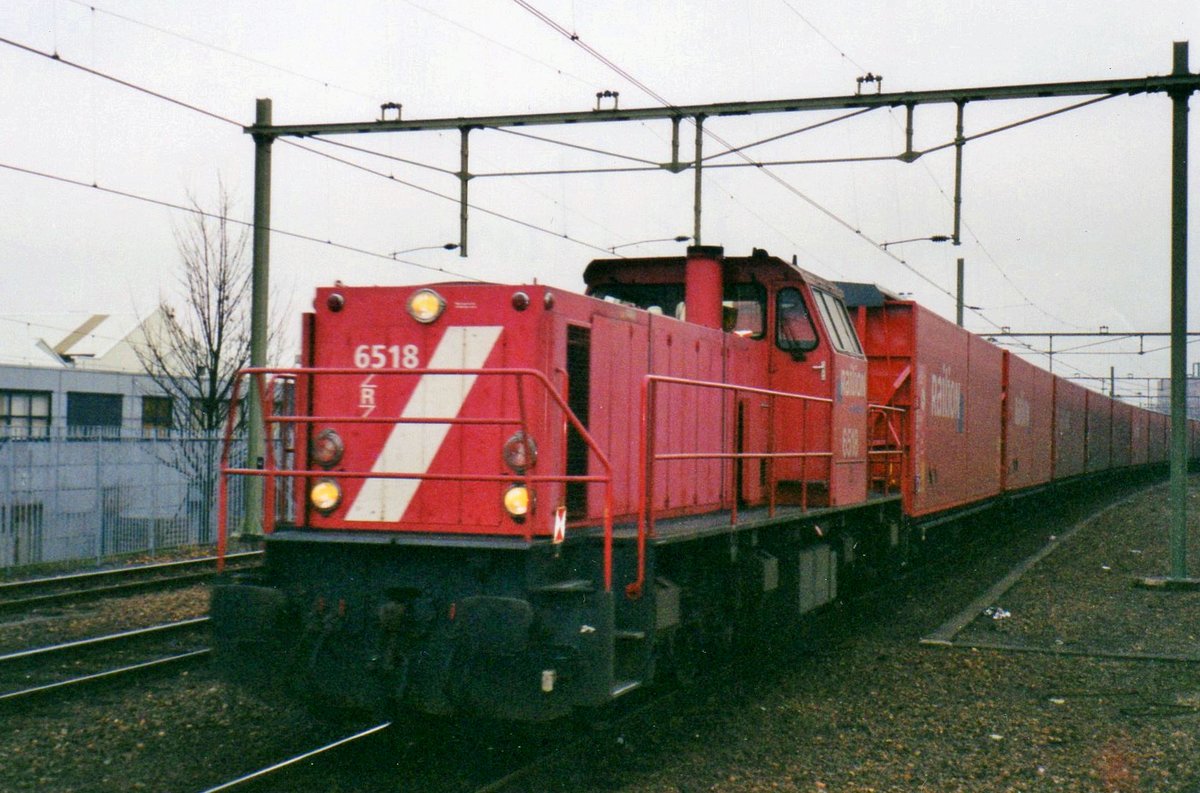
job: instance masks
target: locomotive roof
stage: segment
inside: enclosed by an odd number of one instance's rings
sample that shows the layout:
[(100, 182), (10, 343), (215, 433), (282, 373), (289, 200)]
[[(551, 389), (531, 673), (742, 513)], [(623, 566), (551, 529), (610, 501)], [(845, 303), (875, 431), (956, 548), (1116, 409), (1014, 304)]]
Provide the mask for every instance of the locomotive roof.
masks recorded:
[[(620, 280), (618, 276), (623, 273), (636, 273), (645, 274), (656, 269), (667, 272), (677, 269), (681, 272), (688, 259), (683, 256), (665, 257), (621, 258), (595, 259), (584, 270), (584, 281), (589, 286)], [(761, 249), (754, 248), (750, 256), (722, 256), (721, 261), (724, 268), (774, 268), (785, 274), (799, 277), (804, 282), (840, 296), (843, 290), (839, 285), (800, 267), (794, 262), (788, 262)]]

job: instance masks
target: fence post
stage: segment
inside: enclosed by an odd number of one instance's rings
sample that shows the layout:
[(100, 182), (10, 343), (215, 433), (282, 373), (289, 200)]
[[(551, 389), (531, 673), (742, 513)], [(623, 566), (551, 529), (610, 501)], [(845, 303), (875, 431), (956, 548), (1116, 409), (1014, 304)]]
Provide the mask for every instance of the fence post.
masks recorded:
[(159, 463), (158, 465), (157, 432), (151, 441), (153, 450), (152, 460), (151, 481), (152, 494), (149, 527), (149, 550), (151, 555), (156, 553), (157, 528), (159, 523), (158, 473)]

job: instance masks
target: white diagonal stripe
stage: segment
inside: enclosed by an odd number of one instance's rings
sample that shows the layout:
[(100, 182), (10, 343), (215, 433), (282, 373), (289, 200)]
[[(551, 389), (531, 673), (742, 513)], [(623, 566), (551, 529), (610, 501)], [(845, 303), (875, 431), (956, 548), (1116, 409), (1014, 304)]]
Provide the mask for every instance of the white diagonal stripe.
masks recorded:
[[(444, 441), (451, 424), (411, 424), (397, 423), (393, 428), (371, 472), (426, 473)], [(447, 329), (426, 367), (430, 369), (481, 369), (495, 347), (502, 330), (501, 326), (454, 326)], [(457, 417), (476, 379), (476, 375), (427, 375), (422, 375), (401, 415), (406, 418)], [(421, 483), (419, 479), (367, 479), (348, 512), (347, 519), (353, 521), (396, 522), (402, 518)]]

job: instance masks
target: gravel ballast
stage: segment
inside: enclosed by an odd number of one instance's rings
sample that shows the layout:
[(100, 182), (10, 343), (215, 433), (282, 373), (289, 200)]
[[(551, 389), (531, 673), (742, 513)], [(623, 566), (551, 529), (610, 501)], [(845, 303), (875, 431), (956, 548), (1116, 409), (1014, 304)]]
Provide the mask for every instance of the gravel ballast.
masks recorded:
[[(1072, 534), (951, 637), (949, 647), (920, 644), (1054, 536), (1066, 536), (1072, 519), (1040, 515), (985, 552), (953, 557), (862, 602), (834, 606), (804, 627), (802, 634), (739, 661), (611, 732), (598, 730), (589, 749), (560, 757), (546, 770), (524, 780), (519, 789), (666, 793), (788, 791), (864, 793), (871, 791), (1155, 791), (1193, 793), (1200, 789), (1200, 662), (1200, 600), (1194, 592), (1167, 592), (1134, 587), (1135, 579), (1168, 572), (1166, 486), (1157, 484), (1108, 509)], [(291, 706), (265, 704), (218, 681), (209, 669), (1, 714), (0, 789), (49, 791), (196, 791), (346, 733)], [(413, 745), (416, 729), (402, 724), (389, 757), (352, 761), (353, 773), (326, 772), (319, 778), (289, 777), (282, 791), (463, 790), (461, 769), (479, 759), (480, 743), (443, 731), (436, 747)], [(1193, 481), (1189, 569), (1200, 570), (1200, 482)], [(194, 612), (191, 601), (162, 604), (172, 618)], [(551, 724), (541, 738), (550, 744), (569, 729)], [(21, 627), (21, 641), (37, 642), (37, 622)], [(530, 732), (513, 727), (511, 735), (496, 734), (494, 744)], [(17, 638), (0, 630), (0, 643), (12, 648)], [(113, 605), (114, 616), (133, 612)]]

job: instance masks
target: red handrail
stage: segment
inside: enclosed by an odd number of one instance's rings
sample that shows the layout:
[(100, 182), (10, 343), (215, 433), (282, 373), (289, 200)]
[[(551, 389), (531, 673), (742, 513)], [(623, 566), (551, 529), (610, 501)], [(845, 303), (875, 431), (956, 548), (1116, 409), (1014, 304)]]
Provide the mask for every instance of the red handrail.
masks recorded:
[[(453, 417), (444, 418), (291, 416), (275, 416), (265, 408), (262, 415), (264, 426), (290, 424), (313, 424), (318, 422), (376, 424), (414, 424), (511, 425), (526, 426), (525, 405), (521, 384), (528, 377), (539, 383), (565, 417), (564, 423), (575, 428), (604, 471), (599, 475), (523, 475), (523, 480), (530, 483), (557, 482), (565, 484), (571, 482), (604, 483), (603, 524), (603, 571), (605, 591), (612, 591), (612, 466), (605, 454), (544, 373), (533, 369), (380, 369), (299, 367), (287, 368), (252, 367), (240, 370), (235, 383), (221, 461), (221, 477), (219, 489), (218, 546), (218, 566), (223, 567), (228, 527), (228, 479), (233, 476), (258, 476), (267, 479), (270, 494), (274, 494), (274, 482), (279, 477), (306, 477), (326, 475), (326, 471), (317, 469), (277, 468), (269, 443), (266, 468), (230, 468), (229, 451), (232, 441), (232, 416), (236, 415), (242, 376), (248, 376), (258, 381), (258, 389), (265, 402), (264, 378), (270, 376), (272, 385), (276, 379), (324, 375), (361, 375), (365, 370), (381, 376), (464, 375), (515, 378), (521, 416), (477, 419)], [(468, 481), (475, 482), (512, 481), (512, 476), (489, 474), (432, 474), (428, 473), (339, 471), (338, 477), (353, 479), (413, 479), (435, 481)], [(533, 541), (531, 525), (524, 536), (527, 541)]]
[[(904, 452), (907, 435), (904, 423), (907, 417), (907, 412), (905, 408), (887, 405), (872, 404), (868, 406), (869, 432), (874, 433), (876, 422), (872, 419), (880, 417), (884, 420), (884, 434), (881, 439), (873, 434), (869, 439), (869, 443), (882, 442), (888, 447), (880, 449), (868, 449), (868, 460), (872, 470), (878, 470), (881, 464), (883, 471), (884, 493), (893, 492), (892, 482), (895, 478), (898, 488), (903, 476)], [(893, 477), (898, 468), (900, 477)]]
[[(639, 449), (639, 470), (637, 552), (637, 570), (635, 580), (626, 586), (627, 597), (635, 598), (641, 596), (645, 581), (645, 548), (647, 537), (654, 534), (653, 484), (654, 462), (659, 461), (691, 459), (713, 459), (722, 460), (765, 459), (771, 462), (778, 459), (800, 459), (802, 467), (810, 457), (832, 458), (832, 450), (820, 452), (778, 452), (774, 450), (774, 432), (769, 435), (770, 450), (766, 452), (701, 452), (678, 454), (656, 454), (651, 430), (654, 411), (654, 394), (659, 384), (687, 386), (734, 393), (735, 397), (740, 394), (751, 394), (769, 397), (772, 417), (776, 398), (798, 401), (803, 405), (802, 423), (807, 426), (807, 411), (810, 404), (832, 404), (833, 399), (733, 384), (649, 374), (642, 379)], [(775, 509), (775, 489), (774, 466), (770, 465), (768, 511), (773, 517)], [(732, 496), (731, 524), (736, 526), (738, 493), (734, 492)], [(807, 509), (806, 482), (802, 487), (802, 508)], [(802, 435), (802, 446), (808, 435)]]

